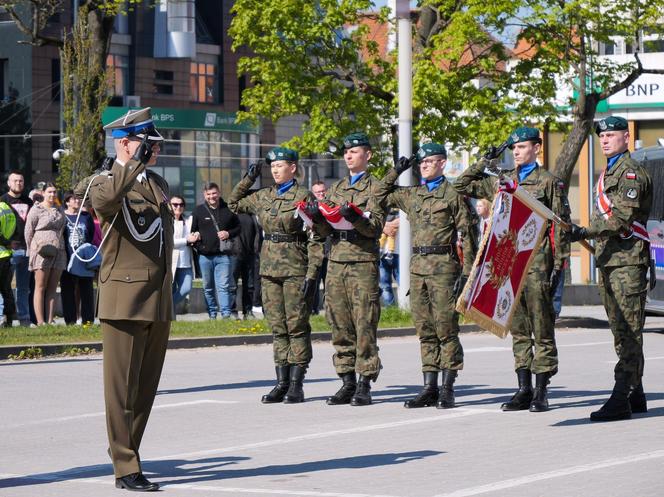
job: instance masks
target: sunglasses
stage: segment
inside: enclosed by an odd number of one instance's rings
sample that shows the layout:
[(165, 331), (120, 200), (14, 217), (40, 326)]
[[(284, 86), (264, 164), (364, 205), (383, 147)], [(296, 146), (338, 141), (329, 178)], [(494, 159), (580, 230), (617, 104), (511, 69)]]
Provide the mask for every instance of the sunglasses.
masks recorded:
[(174, 207), (184, 207), (184, 203), (177, 203), (173, 202), (170, 204)]

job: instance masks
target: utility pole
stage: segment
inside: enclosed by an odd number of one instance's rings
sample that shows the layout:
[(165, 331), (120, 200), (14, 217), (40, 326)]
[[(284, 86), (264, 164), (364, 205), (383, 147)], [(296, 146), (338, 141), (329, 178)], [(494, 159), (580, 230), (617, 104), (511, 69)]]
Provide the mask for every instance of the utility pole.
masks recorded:
[[(412, 31), (410, 17), (410, 0), (396, 0), (397, 35), (398, 45), (398, 97), (399, 101), (398, 114), (398, 146), (399, 156), (410, 157), (412, 153)], [(399, 262), (398, 304), (401, 309), (410, 309), (410, 303), (407, 294), (410, 287), (410, 276), (409, 269), (412, 250), (410, 224), (402, 210), (399, 217), (400, 221), (398, 234)], [(410, 169), (401, 174), (398, 181), (399, 186), (412, 186), (412, 173)]]

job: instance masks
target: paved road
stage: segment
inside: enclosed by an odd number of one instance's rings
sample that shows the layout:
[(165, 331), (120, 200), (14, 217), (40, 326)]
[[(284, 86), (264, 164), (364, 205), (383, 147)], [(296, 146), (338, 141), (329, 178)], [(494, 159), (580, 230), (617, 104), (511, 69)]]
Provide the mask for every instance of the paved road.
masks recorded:
[[(157, 401), (143, 444), (144, 470), (163, 484), (164, 494), (174, 496), (240, 495), (245, 496), (378, 497), (557, 496), (660, 496), (664, 491), (664, 386), (664, 334), (654, 330), (646, 334), (646, 386), (651, 411), (629, 421), (590, 425), (587, 417), (610, 393), (614, 355), (608, 330), (560, 330), (558, 335), (562, 370), (553, 380), (550, 411), (546, 413), (502, 413), (498, 407), (515, 389), (510, 343), (487, 334), (463, 335), (467, 364), (457, 383), (458, 409), (443, 411), (432, 408), (406, 411), (401, 404), (420, 388), (419, 351), (415, 337), (388, 339), (380, 343), (384, 369), (374, 389), (375, 405), (367, 407), (325, 406), (324, 398), (334, 392), (339, 384), (330, 367), (331, 346), (318, 343), (305, 390), (309, 401), (301, 405), (260, 405), (259, 398), (272, 385), (271, 347), (261, 346), (169, 351)], [(100, 357), (0, 363), (0, 443), (0, 496), (110, 496), (125, 495), (113, 487), (112, 471), (106, 453)]]

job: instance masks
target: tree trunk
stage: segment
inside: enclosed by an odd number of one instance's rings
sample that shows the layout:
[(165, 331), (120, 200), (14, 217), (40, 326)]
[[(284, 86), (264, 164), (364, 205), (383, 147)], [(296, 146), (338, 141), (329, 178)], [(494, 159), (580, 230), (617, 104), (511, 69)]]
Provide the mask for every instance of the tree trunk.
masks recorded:
[(574, 117), (572, 127), (568, 135), (564, 141), (560, 153), (556, 159), (555, 164), (554, 174), (565, 182), (566, 188), (568, 190), (571, 177), (580, 154), (588, 136), (592, 129), (595, 114), (598, 101), (598, 94), (593, 92), (587, 95), (583, 101), (582, 108), (575, 108), (573, 112)]

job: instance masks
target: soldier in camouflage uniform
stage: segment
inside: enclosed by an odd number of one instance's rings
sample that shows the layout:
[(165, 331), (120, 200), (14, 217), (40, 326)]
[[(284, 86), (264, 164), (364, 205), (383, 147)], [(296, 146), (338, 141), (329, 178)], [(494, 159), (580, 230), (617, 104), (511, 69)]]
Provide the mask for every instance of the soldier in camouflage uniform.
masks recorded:
[[(551, 377), (557, 373), (558, 359), (554, 330), (553, 294), (563, 269), (564, 259), (569, 256), (569, 243), (558, 224), (549, 223), (547, 233), (529, 269), (520, 299), (516, 304), (511, 327), (515, 365), (519, 387), (514, 396), (500, 408), (505, 411), (511, 411), (528, 409), (532, 412), (539, 412), (548, 410), (547, 386)], [(536, 160), (541, 147), (541, 140), (538, 129), (520, 127), (508, 138), (508, 144), (513, 152), (516, 169), (504, 173), (564, 220), (569, 219), (569, 207), (563, 182), (539, 166)], [(454, 188), (460, 193), (477, 198), (493, 199), (497, 190), (496, 178), (483, 173), (488, 162), (486, 158), (468, 168), (454, 183)], [(532, 388), (532, 372), (537, 377), (534, 393)]]
[[(410, 300), (413, 317), (420, 341), (424, 388), (416, 397), (405, 402), (405, 408), (417, 408), (435, 405), (439, 408), (455, 408), (453, 385), (459, 370), (463, 369), (463, 351), (459, 338), (458, 314), (455, 309), (455, 302), (466, 281), (471, 270), (475, 255), (472, 228), (471, 214), (463, 197), (457, 193), (443, 175), (447, 157), (445, 147), (436, 143), (429, 143), (422, 146), (414, 159), (400, 158), (396, 167), (382, 180), (388, 185), (393, 184), (398, 175), (416, 162), (420, 165), (421, 176), (425, 183), (419, 186), (397, 188), (387, 198), (387, 205), (401, 209), (408, 215), (413, 235), (410, 268)], [(458, 239), (462, 241), (463, 251), (463, 268), (460, 262), (456, 248)], [(438, 372), (442, 370), (442, 389), (438, 387)]]
[(644, 363), (642, 330), (644, 326), (647, 285), (646, 276), (650, 260), (650, 245), (646, 227), (652, 203), (652, 183), (645, 169), (632, 159), (628, 150), (629, 136), (627, 120), (612, 116), (598, 122), (596, 127), (603, 153), (607, 157), (608, 163), (597, 185), (597, 206), (588, 228), (573, 226), (571, 236), (572, 241), (588, 238), (596, 238), (595, 255), (599, 272), (599, 289), (609, 320), (618, 359), (614, 372), (615, 384), (611, 397), (598, 411), (591, 413), (590, 420), (595, 421), (607, 421), (631, 418), (632, 413), (647, 413), (647, 405), (642, 383)]
[[(354, 133), (344, 138), (344, 158), (351, 176), (342, 179), (331, 186), (326, 195), (324, 202), (332, 206), (341, 206), (340, 214), (353, 225), (353, 229), (346, 231), (334, 230), (317, 212), (317, 207), (310, 210), (315, 222), (315, 228), (322, 237), (331, 236), (332, 241), (326, 280), (326, 311), (332, 330), (332, 342), (336, 351), (333, 357), (334, 367), (344, 383), (338, 392), (327, 400), (328, 405), (347, 404), (358, 406), (371, 404), (370, 381), (377, 379), (381, 368), (376, 337), (380, 311), (380, 292), (378, 280), (379, 241), (385, 220), (385, 210), (383, 204), (386, 194), (386, 186), (367, 172), (368, 163), (372, 154), (368, 136), (363, 133)], [(349, 203), (358, 207), (361, 211), (370, 213), (369, 217), (360, 216)], [(360, 376), (357, 382), (356, 373)]]
[(277, 384), (270, 392), (262, 397), (262, 403), (297, 403), (305, 401), (302, 386), (307, 367), (312, 357), (309, 317), (315, 291), (316, 278), (322, 262), (323, 248), (319, 236), (305, 231), (301, 218), (296, 216), (296, 203), (314, 199), (309, 191), (298, 184), (295, 178), (298, 156), (297, 151), (277, 146), (268, 153), (266, 162), (270, 166), (275, 185), (257, 190), (249, 190), (261, 172), (261, 162), (250, 165), (247, 175), (236, 185), (229, 199), (229, 208), (237, 213), (255, 214), (265, 232), (260, 258), (260, 275), (262, 279), (262, 295), (264, 314), (273, 332), (273, 345)]

